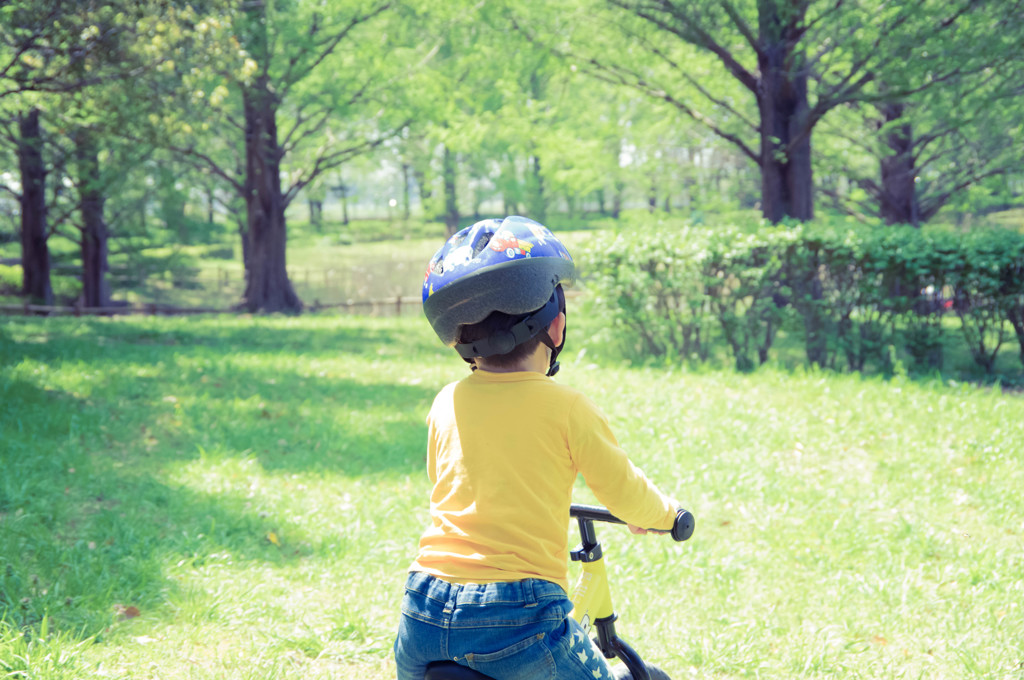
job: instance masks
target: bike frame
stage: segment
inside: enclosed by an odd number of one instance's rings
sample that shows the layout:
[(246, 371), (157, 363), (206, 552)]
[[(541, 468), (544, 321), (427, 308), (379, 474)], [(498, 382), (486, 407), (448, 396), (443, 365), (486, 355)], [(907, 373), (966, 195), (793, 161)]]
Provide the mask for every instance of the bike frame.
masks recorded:
[(581, 538), (581, 544), (570, 553), (571, 560), (581, 562), (581, 572), (572, 591), (571, 598), (574, 607), (571, 614), (589, 636), (591, 627), (596, 628), (599, 649), (607, 659), (618, 657), (631, 672), (633, 680), (649, 680), (647, 669), (639, 654), (617, 635), (615, 628), (617, 616), (614, 612), (602, 547), (596, 537), (594, 521), (624, 524), (603, 507), (572, 504), (570, 514), (577, 519)]

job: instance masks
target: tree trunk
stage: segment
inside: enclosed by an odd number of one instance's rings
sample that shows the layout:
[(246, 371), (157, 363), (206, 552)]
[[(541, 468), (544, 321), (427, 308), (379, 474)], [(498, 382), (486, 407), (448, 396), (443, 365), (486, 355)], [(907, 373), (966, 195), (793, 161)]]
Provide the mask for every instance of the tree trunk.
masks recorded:
[(403, 219), (408, 222), (411, 218), (411, 173), (412, 169), (410, 163), (402, 162), (403, 206)]
[(100, 178), (99, 155), (95, 140), (89, 131), (82, 129), (77, 132), (74, 137), (78, 176), (79, 208), (81, 219), (82, 300), (84, 307), (108, 307), (111, 299), (111, 291), (107, 275), (109, 271), (108, 256), (109, 231), (104, 216), (105, 199), (103, 183)]
[(236, 222), (238, 226), (238, 234), (240, 238), (241, 252), (241, 256), (243, 267), (243, 272), (245, 283), (245, 287), (247, 290), (251, 269), (251, 243), (247, 229), (248, 219), (243, 216), (236, 216)]
[(216, 199), (215, 194), (215, 188), (211, 187), (206, 187), (207, 199), (207, 222), (211, 225), (215, 223), (215, 203)]
[(42, 142), (39, 109), (33, 109), (19, 119), (20, 135), (17, 148), (22, 188), (20, 199), (21, 215), (21, 258), (23, 277), (23, 293), (31, 303), (53, 305), (54, 299), (50, 275), (50, 260), (47, 243), (48, 237), (47, 214), (45, 194), (46, 169), (42, 152)]
[(895, 102), (882, 104), (877, 107), (884, 118), (878, 127), (886, 129), (883, 139), (889, 153), (880, 159), (880, 172), (881, 188), (879, 197), (879, 213), (887, 225), (908, 224), (919, 227), (920, 217), (915, 184), (916, 171), (913, 149), (912, 125), (905, 116), (906, 104)]
[[(527, 200), (530, 213), (529, 217), (541, 223), (545, 222), (547, 209), (546, 189), (542, 172), (541, 161), (536, 148), (536, 140), (530, 140), (533, 152), (529, 159), (530, 172), (527, 182), (529, 191)], [(530, 93), (534, 102), (546, 102), (548, 80), (542, 68), (536, 68), (531, 71), (529, 78)], [(550, 107), (546, 105), (542, 107), (545, 111)]]
[(473, 188), (473, 216), (474, 222), (480, 221), (482, 218), (481, 209), (482, 211), (482, 204), (485, 199), (479, 187)]
[(1020, 350), (1019, 356), (1023, 365), (1024, 363), (1024, 304), (1009, 309), (1008, 316), (1017, 338)]
[(504, 157), (501, 167), (500, 180), (504, 215), (520, 215), (520, 201), (522, 200), (524, 183), (519, 180), (519, 175), (515, 159), (510, 153)]
[(414, 166), (412, 170), (412, 177), (418, 189), (421, 209), (425, 215), (431, 215), (430, 204), (434, 193), (428, 184), (426, 173), (423, 169)]
[(534, 155), (529, 158), (530, 171), (528, 181), (528, 199), (530, 215), (528, 217), (542, 223), (546, 220), (546, 213), (547, 203), (545, 195), (545, 188), (544, 181), (541, 170), (541, 161), (538, 156)]
[(775, 0), (758, 0), (762, 50), (758, 60), (761, 74), (760, 90), (758, 96), (761, 120), (762, 213), (771, 222), (776, 223), (787, 217), (805, 221), (813, 219), (813, 179), (811, 163), (811, 141), (808, 117), (809, 113), (807, 75), (797, 67), (805, 58), (796, 48), (803, 17), (793, 11), (783, 19)]
[(276, 114), (279, 103), (270, 83), (267, 66), (270, 55), (266, 6), (264, 0), (255, 0), (243, 3), (246, 22), (242, 34), (243, 46), (261, 68), (251, 82), (242, 87), (245, 127), (245, 175), (243, 189), (246, 206), (246, 234), (248, 253), (243, 307), (250, 311), (299, 313), (303, 306), (289, 279), (286, 267), (286, 235), (285, 202), (281, 186), (280, 161), (284, 154), (278, 140)]
[(613, 196), (613, 201), (611, 213), (611, 217), (617, 220), (621, 215), (624, 206), (625, 182), (620, 180), (615, 182), (615, 190)]
[(285, 204), (280, 182), (280, 158), (282, 153), (278, 142), (276, 123), (276, 103), (265, 76), (261, 77), (243, 91), (246, 128), (246, 168), (245, 187), (249, 257), (244, 307), (250, 311), (298, 313), (303, 306), (292, 286), (286, 268), (286, 235)]
[(819, 249), (812, 247), (792, 247), (785, 257), (789, 265), (783, 281), (792, 291), (792, 305), (802, 317), (806, 355), (809, 362), (820, 367), (828, 366), (829, 351), (828, 340), (830, 336), (828, 322), (830, 308), (825, 297), (821, 274), (822, 265)]
[(323, 221), (323, 201), (311, 198), (307, 200), (307, 204), (309, 212), (310, 225), (314, 227), (318, 233), (322, 233)]
[(458, 231), (460, 215), (458, 210), (456, 193), (457, 181), (456, 157), (449, 147), (445, 145), (443, 159), (443, 173), (445, 204), (445, 223), (448, 236), (454, 235)]

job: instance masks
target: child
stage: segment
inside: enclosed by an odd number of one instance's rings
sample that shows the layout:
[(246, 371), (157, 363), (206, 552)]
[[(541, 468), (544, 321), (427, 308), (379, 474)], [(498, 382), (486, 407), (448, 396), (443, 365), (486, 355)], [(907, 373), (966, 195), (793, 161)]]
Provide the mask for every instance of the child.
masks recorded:
[(395, 651), (399, 680), (423, 680), (427, 663), (450, 659), (500, 680), (611, 680), (610, 669), (569, 614), (573, 606), (567, 596), (568, 526), (572, 489), (577, 473), (582, 474), (598, 499), (639, 534), (646, 528), (668, 530), (674, 523), (678, 505), (658, 491), (618, 446), (604, 416), (586, 396), (552, 381), (567, 328), (562, 284), (571, 284), (575, 275), (573, 261), (562, 243), (544, 226), (520, 216), (480, 222), (453, 235), (429, 263), (423, 289), (424, 312), (438, 336), (471, 364), (471, 375), (442, 389), (430, 409), (427, 472), (434, 485), (430, 500), (432, 522), (423, 535), (407, 581)]

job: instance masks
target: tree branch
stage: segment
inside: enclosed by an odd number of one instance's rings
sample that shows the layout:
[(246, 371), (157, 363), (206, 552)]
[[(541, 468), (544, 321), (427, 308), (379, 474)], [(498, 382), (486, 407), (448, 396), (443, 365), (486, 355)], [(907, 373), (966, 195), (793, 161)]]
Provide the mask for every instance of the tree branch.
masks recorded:
[[(698, 23), (692, 20), (685, 12), (665, 0), (661, 0), (660, 7), (634, 5), (626, 0), (606, 0), (610, 4), (635, 15), (676, 36), (687, 43), (707, 50), (716, 56), (730, 73), (745, 87), (757, 95), (759, 79), (739, 63), (730, 51), (720, 44)], [(654, 12), (660, 12), (668, 15), (683, 25), (679, 26), (655, 15)]]
[(931, 196), (926, 196), (919, 198), (919, 208), (922, 219), (926, 221), (932, 217), (945, 206), (952, 197), (964, 189), (985, 179), (1007, 173), (1008, 169), (1004, 167), (990, 169), (985, 172), (970, 175), (941, 193)]
[(720, 0), (723, 8), (726, 13), (736, 26), (740, 33), (746, 40), (748, 44), (759, 58), (763, 57), (763, 52), (760, 41), (751, 28), (743, 18), (730, 0)]
[(11, 187), (6, 184), (0, 184), (0, 190), (4, 190), (14, 197), (16, 201), (20, 202), (22, 199), (22, 195), (13, 190)]
[(367, 152), (379, 146), (389, 139), (398, 134), (401, 130), (413, 121), (408, 120), (396, 127), (389, 135), (383, 135), (376, 139), (368, 140), (318, 157), (307, 175), (300, 175), (284, 194), (282, 199), (286, 208), (302, 189), (322, 174), (343, 164), (352, 158)]
[[(56, 219), (51, 220), (48, 226), (48, 237), (60, 233), (58, 230), (78, 209), (78, 204), (73, 204), (73, 205), (58, 215)], [(81, 246), (81, 241), (73, 238), (66, 234), (62, 234), (62, 235), (71, 239)]]
[(666, 91), (648, 84), (641, 76), (621, 67), (613, 67), (602, 64), (595, 59), (591, 59), (587, 62), (596, 68), (588, 71), (591, 76), (608, 83), (627, 86), (651, 97), (662, 100), (671, 105), (708, 129), (717, 136), (735, 145), (739, 150), (756, 164), (760, 165), (760, 153), (755, 152), (739, 137), (720, 128), (715, 122), (676, 98)]
[(306, 75), (316, 69), (356, 27), (371, 20), (391, 8), (392, 0), (385, 1), (361, 14), (357, 14), (350, 18), (349, 22), (334, 34), (318, 44), (319, 53), (314, 56), (312, 62), (303, 65), (301, 73), (294, 75), (294, 69), (300, 60), (296, 57), (292, 59), (281, 80), (282, 84), (280, 88), (281, 98), (286, 97), (292, 86), (303, 79)]
[(222, 168), (220, 164), (207, 154), (199, 151), (193, 145), (185, 146), (180, 146), (172, 144), (163, 144), (163, 148), (179, 155), (184, 162), (199, 170), (206, 170), (225, 181), (240, 195), (244, 195), (245, 189), (242, 182), (238, 181), (230, 172)]
[(640, 35), (635, 37), (645, 44), (645, 48), (652, 54), (660, 58), (670, 66), (675, 74), (681, 77), (710, 102), (734, 115), (742, 122), (755, 132), (759, 130), (759, 125), (752, 121), (734, 107), (726, 100), (714, 96), (681, 66), (662, 50)]

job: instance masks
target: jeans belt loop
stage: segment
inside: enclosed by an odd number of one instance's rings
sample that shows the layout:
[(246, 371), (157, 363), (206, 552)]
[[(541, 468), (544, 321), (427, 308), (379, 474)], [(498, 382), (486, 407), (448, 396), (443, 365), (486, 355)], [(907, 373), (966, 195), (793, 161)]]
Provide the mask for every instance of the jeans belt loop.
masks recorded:
[(536, 581), (533, 579), (528, 579), (521, 582), (523, 583), (524, 599), (527, 607), (536, 606), (538, 600), (534, 588)]

